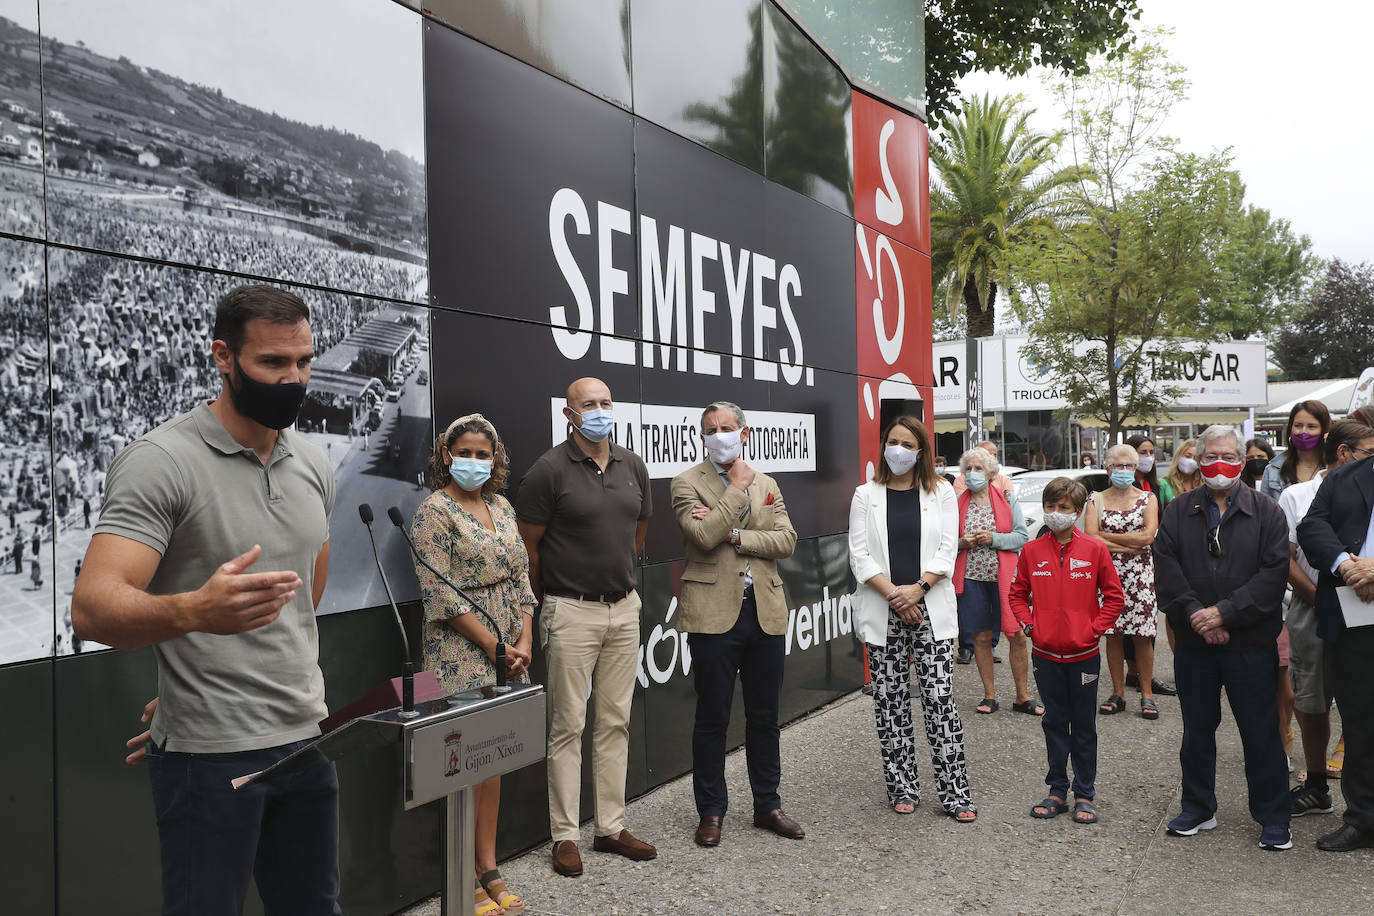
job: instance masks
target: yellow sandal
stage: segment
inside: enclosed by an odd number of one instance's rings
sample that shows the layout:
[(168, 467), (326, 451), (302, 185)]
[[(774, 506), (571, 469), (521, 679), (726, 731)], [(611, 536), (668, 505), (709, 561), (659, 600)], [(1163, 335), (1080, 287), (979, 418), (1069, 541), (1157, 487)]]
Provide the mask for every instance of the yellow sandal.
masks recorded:
[(498, 869), (494, 869), (479, 876), (479, 881), (492, 899), (499, 902), (499, 906), (507, 913), (521, 913), (526, 908), (522, 899), (510, 891)]
[(474, 916), (503, 916), (505, 910), (489, 896), (485, 889), (478, 887), (474, 892)]
[(1327, 762), (1327, 775), (1329, 779), (1340, 779), (1345, 755), (1345, 747), (1344, 736), (1342, 732), (1335, 748)]

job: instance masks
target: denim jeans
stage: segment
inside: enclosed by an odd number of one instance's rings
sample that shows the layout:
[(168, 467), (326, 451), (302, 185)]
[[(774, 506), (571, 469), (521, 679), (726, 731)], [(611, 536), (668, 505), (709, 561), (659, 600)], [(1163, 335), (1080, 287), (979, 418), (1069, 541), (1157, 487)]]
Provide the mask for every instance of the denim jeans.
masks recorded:
[(337, 902), (339, 891), (338, 840), (338, 785), (334, 764), (323, 757), (275, 783), (233, 788), (231, 779), (261, 771), (311, 742), (303, 741), (268, 749), (218, 754), (169, 753), (148, 743), (148, 763), (161, 849), (164, 916), (238, 916), (242, 913), (250, 879), (254, 879), (268, 916), (335, 916), (341, 912)]

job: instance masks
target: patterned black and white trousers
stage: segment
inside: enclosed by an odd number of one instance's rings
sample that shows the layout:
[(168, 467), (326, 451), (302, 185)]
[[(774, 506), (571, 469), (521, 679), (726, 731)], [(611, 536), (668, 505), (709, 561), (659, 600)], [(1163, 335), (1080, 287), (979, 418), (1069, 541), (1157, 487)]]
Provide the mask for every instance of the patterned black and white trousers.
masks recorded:
[(889, 805), (906, 798), (919, 803), (920, 789), (914, 733), (911, 688), (911, 667), (914, 658), (924, 722), (940, 802), (947, 813), (971, 804), (961, 720), (952, 693), (954, 639), (935, 641), (927, 618), (915, 627), (904, 623), (889, 611), (886, 646), (868, 646), (874, 690), (874, 709)]

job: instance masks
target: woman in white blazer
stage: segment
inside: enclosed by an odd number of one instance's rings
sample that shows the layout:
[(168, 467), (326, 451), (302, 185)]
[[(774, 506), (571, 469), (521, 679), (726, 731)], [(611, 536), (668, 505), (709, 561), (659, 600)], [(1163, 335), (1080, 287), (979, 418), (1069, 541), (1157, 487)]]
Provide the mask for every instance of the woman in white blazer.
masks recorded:
[(884, 450), (872, 481), (856, 489), (851, 506), (849, 532), (850, 564), (859, 585), (852, 610), (856, 633), (868, 646), (874, 689), (874, 708), (889, 804), (900, 815), (913, 812), (920, 798), (910, 685), (911, 662), (914, 657), (926, 732), (941, 806), (961, 824), (977, 818), (968, 783), (962, 725), (952, 694), (953, 661), (958, 633), (956, 599), (950, 580), (957, 554), (958, 518), (954, 488), (935, 474), (930, 438), (923, 424), (912, 416), (898, 416), (883, 431)]

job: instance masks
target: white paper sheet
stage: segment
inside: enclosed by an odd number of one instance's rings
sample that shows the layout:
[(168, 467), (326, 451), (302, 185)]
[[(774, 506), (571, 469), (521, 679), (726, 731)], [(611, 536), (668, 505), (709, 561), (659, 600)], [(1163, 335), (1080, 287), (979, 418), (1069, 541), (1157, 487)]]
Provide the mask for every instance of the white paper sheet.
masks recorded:
[(1346, 626), (1351, 628), (1374, 625), (1374, 602), (1365, 602), (1358, 597), (1354, 589), (1342, 586), (1336, 588)]

